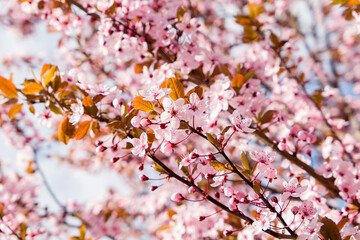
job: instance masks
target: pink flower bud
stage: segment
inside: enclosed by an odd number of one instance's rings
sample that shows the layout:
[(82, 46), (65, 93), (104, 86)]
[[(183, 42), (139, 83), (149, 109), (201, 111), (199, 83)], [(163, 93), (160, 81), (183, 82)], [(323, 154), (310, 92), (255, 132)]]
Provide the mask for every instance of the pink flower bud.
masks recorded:
[(111, 146), (111, 150), (114, 152), (116, 152), (118, 149), (118, 144), (114, 144), (116, 145)]
[(222, 135), (218, 135), (217, 137), (217, 141), (220, 143), (222, 143), (224, 139), (224, 136)]
[(206, 219), (206, 217), (204, 216), (200, 216), (199, 219), (199, 221), (202, 221)]
[(220, 193), (219, 192), (215, 192), (215, 196), (216, 198), (220, 198)]
[(224, 230), (223, 233), (224, 236), (226, 237), (230, 236), (233, 232), (234, 231), (228, 230)]
[(305, 151), (306, 154), (311, 157), (311, 153), (312, 153), (311, 149), (307, 148)]
[(144, 167), (144, 163), (140, 163), (138, 167), (138, 169), (139, 171), (143, 171)]
[(197, 153), (193, 152), (189, 155), (190, 160), (191, 159), (195, 159), (199, 157), (199, 155)]
[(192, 186), (188, 188), (188, 192), (191, 193), (195, 193), (196, 191), (196, 189)]
[(272, 202), (277, 203), (278, 203), (278, 200), (276, 196), (272, 196), (271, 199)]
[(149, 178), (145, 175), (141, 175), (140, 178), (140, 180), (144, 182), (149, 180)]
[(157, 186), (151, 186), (150, 190), (153, 191), (154, 191), (159, 187)]
[(115, 163), (121, 158), (117, 157), (113, 157), (111, 160), (112, 163)]
[(102, 145), (103, 143), (104, 142), (99, 140), (97, 141), (96, 141), (95, 145), (98, 146)]
[(174, 193), (171, 197), (171, 200), (176, 202), (180, 202), (184, 200), (185, 199), (182, 194), (178, 193)]
[(295, 216), (299, 211), (299, 207), (295, 206), (291, 209), (291, 211)]
[(107, 150), (107, 147), (106, 147), (102, 145), (101, 145), (96, 148), (96, 152), (101, 153), (99, 152), (103, 152)]

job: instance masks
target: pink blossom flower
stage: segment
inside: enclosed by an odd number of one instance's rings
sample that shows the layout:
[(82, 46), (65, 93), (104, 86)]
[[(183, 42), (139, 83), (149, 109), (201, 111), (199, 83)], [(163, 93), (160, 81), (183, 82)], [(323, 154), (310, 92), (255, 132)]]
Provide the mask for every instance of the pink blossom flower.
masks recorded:
[(77, 104), (71, 104), (70, 109), (71, 107), (72, 114), (69, 120), (69, 122), (73, 124), (74, 125), (78, 123), (80, 121), (81, 117), (84, 113), (84, 108), (80, 99), (77, 99)]
[(235, 110), (231, 116), (230, 115), (230, 120), (231, 122), (235, 127), (238, 131), (246, 133), (250, 133), (255, 131), (255, 129), (252, 129), (248, 127), (250, 126), (252, 121), (250, 118), (246, 118), (241, 115), (239, 111), (240, 110)]
[(145, 156), (146, 152), (146, 150), (149, 146), (148, 145), (148, 138), (146, 133), (144, 131), (140, 136), (140, 138), (138, 139), (131, 139), (131, 144), (132, 142), (133, 147), (131, 150), (131, 151), (133, 154), (138, 156), (141, 157)]
[(276, 214), (272, 213), (267, 213), (269, 214), (261, 214), (259, 219), (258, 219), (252, 223), (252, 227), (254, 231), (254, 234), (258, 234), (259, 233), (263, 230), (266, 230), (270, 228), (270, 223), (276, 219)]
[(225, 111), (228, 110), (228, 101), (232, 98), (234, 94), (234, 90), (228, 90), (230, 87), (230, 80), (226, 77), (225, 76), (218, 80), (213, 84), (212, 84), (210, 88), (210, 92), (208, 93), (209, 101), (209, 106), (211, 110), (211, 113), (210, 118), (214, 120), (223, 109)]
[(312, 201), (304, 201), (301, 205), (299, 209), (300, 210), (300, 214), (301, 214), (303, 218), (310, 218), (314, 215), (316, 214), (317, 210), (315, 209)]
[(50, 126), (51, 128), (53, 115), (50, 111), (46, 110), (43, 110), (45, 111), (38, 113), (40, 112), (36, 112), (35, 116), (40, 119), (39, 120), (40, 124), (49, 128)]
[(269, 151), (260, 149), (261, 150), (252, 151), (250, 152), (250, 156), (253, 160), (263, 164), (268, 165), (274, 161), (275, 159), (275, 153), (273, 151)]
[(303, 193), (307, 188), (307, 186), (299, 186), (298, 179), (296, 178), (291, 178), (289, 182), (284, 182), (283, 184), (284, 188), (284, 192), (282, 196), (283, 201), (287, 199), (287, 198), (291, 196), (294, 197), (299, 197), (301, 193)]
[(152, 87), (148, 90), (141, 90), (139, 91), (140, 95), (144, 97), (144, 99), (142, 100), (151, 101), (158, 100), (162, 98), (166, 95), (170, 93), (171, 91), (171, 89), (167, 88), (160, 88), (157, 86), (153, 87)]
[(162, 103), (165, 111), (161, 114), (161, 120), (163, 123), (170, 122), (170, 125), (172, 129), (178, 129), (180, 125), (180, 121), (182, 117), (184, 106), (184, 99), (180, 98), (175, 101), (168, 97), (165, 97)]

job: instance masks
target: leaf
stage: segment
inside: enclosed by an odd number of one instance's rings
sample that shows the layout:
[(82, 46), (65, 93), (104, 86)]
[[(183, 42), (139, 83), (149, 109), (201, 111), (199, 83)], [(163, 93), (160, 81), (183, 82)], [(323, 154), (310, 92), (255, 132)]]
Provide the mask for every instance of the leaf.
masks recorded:
[(256, 194), (260, 195), (260, 192), (261, 188), (260, 183), (255, 181), (253, 184), (253, 190), (254, 190)]
[(25, 239), (27, 234), (26, 235), (27, 226), (23, 221), (20, 225), (20, 234), (19, 234), (21, 238)]
[(28, 95), (32, 95), (36, 93), (38, 93), (43, 90), (44, 90), (43, 86), (41, 84), (34, 82), (28, 84), (21, 90), (24, 94)]
[(226, 127), (222, 130), (222, 131), (221, 135), (225, 136), (226, 132), (231, 128), (232, 128), (232, 126), (228, 126)]
[(148, 113), (152, 111), (154, 111), (154, 106), (152, 102), (144, 100), (142, 96), (136, 96), (132, 102), (132, 104), (136, 110), (140, 110), (145, 112)]
[(176, 214), (177, 214), (174, 210), (169, 208), (168, 210), (168, 214), (169, 220), (172, 220), (172, 217)]
[(20, 112), (23, 105), (24, 104), (15, 104), (17, 105), (13, 105), (10, 109), (8, 113), (9, 119), (12, 120), (15, 116), (16, 114)]
[(80, 123), (78, 128), (76, 132), (75, 139), (78, 140), (82, 139), (86, 134), (88, 131), (90, 127), (91, 121), (89, 120), (87, 121), (85, 121)]
[(68, 143), (69, 139), (73, 136), (75, 128), (69, 121), (69, 120), (66, 116), (61, 122), (58, 129), (58, 137), (59, 141), (61, 141), (66, 144)]
[(216, 138), (213, 137), (210, 133), (206, 133), (206, 134), (208, 141), (217, 147), (220, 147), (220, 143), (218, 142)]
[(171, 228), (171, 226), (169, 225), (165, 225), (163, 226), (162, 226), (156, 229), (155, 232), (155, 233), (159, 233), (158, 232), (166, 230)]
[(99, 127), (99, 122), (95, 121), (93, 123), (92, 121), (91, 128), (92, 132), (96, 135), (99, 133), (100, 125)]
[(242, 151), (241, 158), (242, 165), (244, 169), (249, 171), (251, 170), (250, 167), (248, 160), (244, 151), (243, 153)]
[(203, 88), (200, 86), (196, 86), (196, 87), (188, 91), (185, 97), (185, 99), (189, 99), (190, 95), (195, 92), (198, 96), (201, 99), (203, 95)]
[(254, 75), (255, 71), (253, 70), (249, 72), (244, 75), (244, 82), (246, 82)]
[(46, 86), (51, 82), (55, 81), (56, 78), (59, 77), (59, 71), (57, 67), (58, 66), (45, 64), (42, 69), (42, 71), (41, 75), (44, 85)]
[(50, 102), (49, 107), (48, 107), (50, 110), (56, 114), (62, 114), (62, 113), (61, 109), (56, 106), (53, 102)]
[(210, 161), (209, 163), (216, 171), (220, 171), (229, 170), (225, 165), (219, 162), (215, 161)]
[(35, 109), (33, 105), (34, 104), (29, 104), (29, 111), (33, 114), (35, 114)]
[(341, 235), (339, 231), (335, 222), (330, 219), (326, 217), (325, 217), (320, 221), (324, 224), (323, 225), (320, 230), (321, 235), (327, 240), (342, 240)]
[(153, 166), (154, 170), (155, 170), (161, 174), (167, 174), (167, 173), (160, 165), (155, 162), (154, 163), (154, 168)]
[(347, 217), (343, 217), (337, 224), (337, 227), (340, 232), (341, 230), (348, 221), (349, 223), (349, 219)]
[(10, 98), (17, 98), (18, 95), (17, 92), (16, 88), (12, 81), (12, 73), (9, 80), (1, 76), (0, 77), (0, 89), (4, 94), (5, 95)]
[(80, 240), (84, 240), (85, 238), (86, 231), (86, 227), (85, 224), (82, 224), (80, 228), (79, 229), (79, 234), (80, 232), (79, 238)]
[(277, 112), (278, 111), (272, 110), (270, 110), (265, 113), (264, 114), (261, 118), (260, 121), (261, 124), (264, 124), (269, 122), (273, 120), (274, 116), (276, 116)]
[(321, 107), (322, 99), (322, 93), (321, 95), (322, 91), (320, 90), (316, 90), (311, 98), (313, 99), (313, 100), (317, 106), (317, 107)]
[(237, 74), (232, 80), (231, 86), (237, 93), (241, 88), (244, 83), (245, 83), (245, 79), (243, 75), (239, 74)]
[(84, 107), (90, 107), (94, 105), (94, 103), (93, 99), (89, 96), (88, 96), (86, 97), (82, 100), (82, 102)]
[(172, 90), (169, 94), (170, 97), (175, 101), (180, 98), (184, 98), (184, 88), (181, 82), (176, 78), (169, 78), (166, 83), (166, 87), (172, 89)]

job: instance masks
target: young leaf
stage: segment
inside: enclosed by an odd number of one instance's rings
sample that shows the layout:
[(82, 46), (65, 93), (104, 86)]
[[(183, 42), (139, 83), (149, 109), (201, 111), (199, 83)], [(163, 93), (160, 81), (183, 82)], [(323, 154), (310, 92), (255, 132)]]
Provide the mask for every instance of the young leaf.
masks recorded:
[[(59, 75), (59, 72), (57, 66), (51, 66), (49, 69), (49, 67), (46, 63), (43, 67), (41, 77), (42, 75), (43, 82), (46, 87), (50, 82), (51, 82), (55, 80)], [(46, 64), (46, 68), (45, 66)]]
[(132, 104), (136, 110), (140, 110), (145, 112), (148, 113), (152, 111), (154, 111), (154, 107), (153, 103), (145, 100), (144, 101), (142, 96), (137, 96), (137, 98), (136, 96), (132, 102)]
[(260, 183), (255, 181), (253, 184), (253, 190), (254, 190), (256, 194), (260, 195), (261, 188)]
[(169, 78), (166, 83), (166, 87), (172, 89), (172, 90), (169, 94), (170, 97), (175, 101), (180, 98), (184, 98), (184, 88), (181, 82), (176, 78)]
[(9, 80), (1, 76), (0, 77), (0, 89), (4, 94), (5, 95), (10, 98), (17, 98), (17, 91), (15, 86), (12, 81), (12, 73)]
[(330, 219), (326, 217), (325, 217), (320, 221), (324, 224), (323, 225), (320, 230), (321, 235), (327, 240), (342, 240), (341, 235), (339, 231), (335, 222)]
[(44, 89), (42, 85), (38, 83), (34, 82), (28, 84), (21, 90), (24, 94), (28, 95), (32, 95), (41, 91)]
[(322, 99), (321, 90), (316, 90), (313, 95), (312, 97), (311, 97), (318, 107), (321, 107)]
[(220, 147), (220, 143), (218, 142), (216, 138), (213, 137), (210, 133), (206, 133), (207, 138), (209, 142), (213, 144), (217, 147)]
[(219, 162), (214, 161), (210, 161), (209, 164), (217, 171), (229, 170), (225, 165)]
[(81, 122), (79, 125), (78, 130), (77, 128), (75, 139), (78, 140), (82, 139), (86, 134), (88, 131), (90, 127), (91, 121), (88, 120), (88, 121)]
[(74, 131), (74, 126), (70, 123), (68, 118), (66, 116), (61, 122), (58, 129), (58, 139), (64, 143), (67, 144), (69, 140), (73, 135)]
[(231, 86), (237, 93), (240, 90), (245, 81), (245, 79), (243, 75), (239, 74), (237, 74), (232, 80)]
[(24, 104), (15, 104), (17, 105), (13, 105), (10, 109), (8, 113), (9, 119), (12, 120), (15, 116), (16, 114), (20, 112), (23, 105)]
[(272, 121), (275, 115), (276, 113), (277, 115), (277, 111), (273, 110), (270, 110), (268, 111), (261, 117), (260, 122), (262, 124), (268, 123), (268, 122)]

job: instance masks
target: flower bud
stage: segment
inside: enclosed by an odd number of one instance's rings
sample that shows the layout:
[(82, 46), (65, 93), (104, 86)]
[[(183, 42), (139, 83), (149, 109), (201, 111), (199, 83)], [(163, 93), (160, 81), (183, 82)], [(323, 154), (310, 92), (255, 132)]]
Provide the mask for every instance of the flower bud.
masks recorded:
[(96, 141), (95, 145), (98, 146), (102, 145), (103, 143), (104, 142), (99, 140), (97, 141)]
[(276, 196), (272, 196), (271, 199), (272, 202), (277, 203), (278, 203), (278, 200)]
[(224, 136), (222, 135), (218, 135), (217, 137), (217, 141), (220, 143), (222, 143), (224, 139)]
[(199, 155), (197, 153), (193, 152), (189, 155), (190, 159), (195, 159), (199, 157)]
[(192, 186), (188, 188), (188, 192), (191, 193), (195, 193), (196, 191), (196, 189)]
[(224, 236), (226, 237), (230, 236), (233, 232), (234, 231), (228, 230), (224, 230), (223, 233)]
[(291, 209), (291, 211), (295, 216), (299, 211), (299, 207), (295, 206)]
[(144, 167), (144, 163), (140, 163), (138, 167), (138, 169), (139, 171), (143, 171)]
[(141, 175), (140, 178), (140, 180), (144, 182), (149, 180), (149, 178), (145, 175)]
[(153, 191), (154, 191), (159, 187), (157, 186), (151, 186), (150, 190)]
[(96, 148), (96, 152), (103, 152), (107, 150), (107, 147), (106, 147), (102, 145), (101, 145)]
[(202, 221), (206, 219), (206, 217), (204, 216), (200, 216), (199, 219), (199, 221)]
[(112, 163), (115, 163), (121, 158), (117, 157), (113, 157), (111, 160)]
[(171, 197), (171, 200), (176, 202), (180, 202), (184, 200), (185, 199), (182, 194), (178, 193), (174, 193)]

